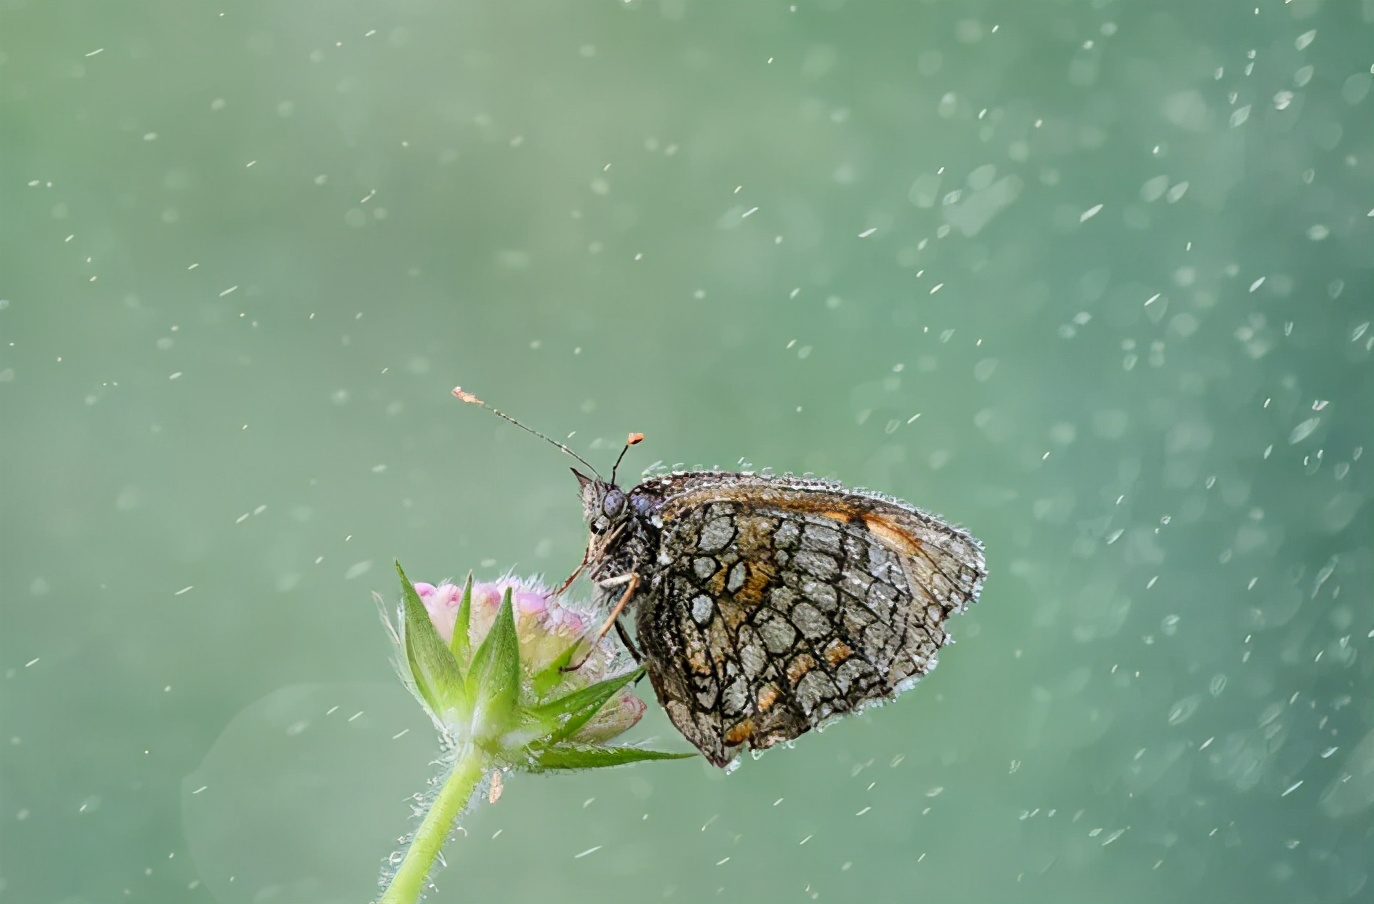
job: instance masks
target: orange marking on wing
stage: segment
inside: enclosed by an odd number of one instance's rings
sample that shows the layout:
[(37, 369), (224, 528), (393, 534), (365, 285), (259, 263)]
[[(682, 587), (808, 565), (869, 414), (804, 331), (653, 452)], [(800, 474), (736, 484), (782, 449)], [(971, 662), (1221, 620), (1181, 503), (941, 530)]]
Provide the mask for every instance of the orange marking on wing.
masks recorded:
[(765, 590), (773, 580), (775, 573), (771, 567), (762, 561), (747, 561), (746, 566), (746, 579), (744, 585), (733, 595), (736, 601), (752, 604), (757, 604), (761, 602)]
[(923, 550), (921, 542), (883, 515), (875, 513), (864, 514), (863, 520), (869, 531), (878, 538), (890, 549), (903, 556), (915, 556)]
[(817, 665), (816, 660), (808, 654), (804, 653), (796, 657), (787, 666), (787, 676), (790, 683), (795, 686)]
[(863, 515), (857, 511), (851, 510), (840, 510), (833, 509), (815, 512), (821, 516), (839, 521), (846, 524), (855, 522), (863, 519)]
[(775, 521), (764, 517), (741, 516), (737, 520), (737, 537), (735, 545), (745, 570), (745, 580), (732, 595), (728, 590), (729, 576), (735, 565), (723, 567), (712, 576), (708, 583), (708, 589), (723, 602), (727, 599), (737, 605), (721, 607), (730, 628), (735, 629), (747, 618), (753, 608), (762, 602), (765, 592), (775, 578), (776, 572), (771, 562), (773, 532), (776, 528)]
[(714, 598), (718, 599), (724, 595), (728, 576), (728, 568), (721, 568), (714, 573), (707, 583), (707, 588)]
[(772, 707), (780, 697), (780, 693), (777, 688), (771, 685), (767, 685), (760, 690), (757, 699), (757, 708), (759, 712), (765, 712)]
[(731, 728), (722, 738), (727, 746), (736, 746), (741, 744), (753, 734), (755, 727), (752, 719), (745, 719)]
[(826, 648), (824, 652), (825, 659), (832, 667), (836, 667), (854, 655), (854, 650), (843, 641), (837, 638), (830, 643)]

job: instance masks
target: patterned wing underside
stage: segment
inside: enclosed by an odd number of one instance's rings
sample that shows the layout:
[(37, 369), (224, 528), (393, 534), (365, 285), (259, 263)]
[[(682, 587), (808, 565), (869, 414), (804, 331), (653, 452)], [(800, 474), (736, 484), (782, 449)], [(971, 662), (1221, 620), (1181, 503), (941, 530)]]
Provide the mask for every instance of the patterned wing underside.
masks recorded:
[(772, 506), (753, 500), (729, 499), (680, 508), (663, 527), (662, 555), (637, 614), (637, 633), (657, 695), (677, 728), (715, 765), (726, 765), (744, 747), (763, 749), (794, 738), (832, 717), (899, 694), (934, 667), (938, 648), (949, 638), (942, 627), (946, 618), (975, 599), (984, 574), (982, 551), (974, 539), (930, 516), (867, 497), (847, 497), (851, 504), (834, 511), (792, 509), (784, 502)]

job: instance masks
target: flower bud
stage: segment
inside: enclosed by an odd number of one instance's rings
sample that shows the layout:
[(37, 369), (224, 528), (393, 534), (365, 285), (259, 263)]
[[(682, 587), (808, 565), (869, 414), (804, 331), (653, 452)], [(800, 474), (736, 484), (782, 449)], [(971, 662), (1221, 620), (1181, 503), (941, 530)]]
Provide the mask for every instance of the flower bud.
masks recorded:
[[(406, 668), (403, 673), (452, 747), (475, 744), (493, 758), (523, 769), (578, 768), (676, 756), (635, 748), (612, 748), (604, 745), (636, 724), (647, 709), (629, 683), (640, 676), (614, 636), (590, 637), (602, 622), (597, 612), (553, 595), (540, 581), (507, 575), (493, 582), (470, 582), (465, 588), (452, 583), (402, 585), (415, 591), (402, 611), (402, 630), (394, 632), (402, 644)], [(466, 624), (466, 637), (454, 638), (454, 631)]]
[(621, 691), (604, 705), (591, 720), (573, 735), (571, 741), (584, 744), (600, 744), (611, 740), (635, 725), (643, 715), (647, 705), (627, 687)]

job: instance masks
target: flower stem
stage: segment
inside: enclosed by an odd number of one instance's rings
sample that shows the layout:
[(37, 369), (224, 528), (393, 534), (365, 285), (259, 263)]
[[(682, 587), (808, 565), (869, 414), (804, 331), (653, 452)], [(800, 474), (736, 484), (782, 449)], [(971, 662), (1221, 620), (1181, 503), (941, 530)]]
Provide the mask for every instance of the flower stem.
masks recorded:
[(485, 772), (485, 757), (471, 745), (466, 745), (457, 754), (454, 764), (406, 851), (400, 865), (377, 904), (414, 904), (420, 900), (428, 876), (441, 847)]

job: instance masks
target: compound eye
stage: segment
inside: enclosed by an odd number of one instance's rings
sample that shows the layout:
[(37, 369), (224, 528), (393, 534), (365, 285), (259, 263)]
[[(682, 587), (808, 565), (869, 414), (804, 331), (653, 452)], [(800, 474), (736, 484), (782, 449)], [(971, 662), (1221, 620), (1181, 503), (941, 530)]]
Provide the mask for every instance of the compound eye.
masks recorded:
[(602, 507), (605, 515), (612, 519), (617, 519), (624, 514), (627, 502), (626, 495), (620, 489), (611, 489), (604, 498)]

